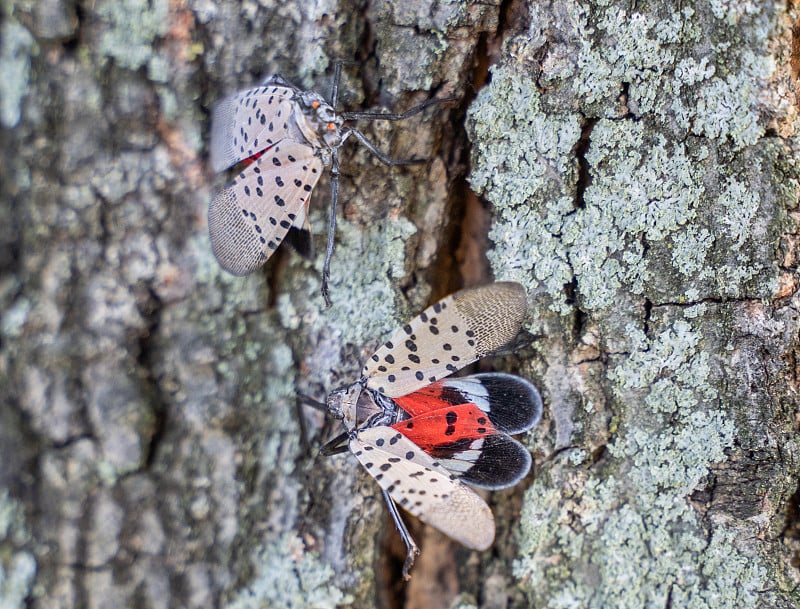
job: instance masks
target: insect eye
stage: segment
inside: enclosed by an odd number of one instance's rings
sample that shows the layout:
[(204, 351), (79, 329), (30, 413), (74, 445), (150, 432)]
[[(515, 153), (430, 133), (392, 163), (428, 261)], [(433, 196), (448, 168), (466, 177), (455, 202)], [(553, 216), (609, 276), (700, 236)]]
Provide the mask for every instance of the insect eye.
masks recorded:
[(315, 109), (319, 108), (320, 104), (320, 102), (315, 100), (316, 101), (312, 101), (311, 106), (314, 110)]
[(333, 131), (334, 131), (336, 127), (334, 123), (333, 122), (329, 122), (327, 126), (328, 130)]

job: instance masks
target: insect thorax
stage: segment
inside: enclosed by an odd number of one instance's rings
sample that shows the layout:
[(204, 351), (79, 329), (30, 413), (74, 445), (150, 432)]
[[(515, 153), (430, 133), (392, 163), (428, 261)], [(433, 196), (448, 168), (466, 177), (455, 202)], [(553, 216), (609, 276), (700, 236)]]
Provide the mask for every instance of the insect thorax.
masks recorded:
[(374, 390), (365, 387), (365, 381), (361, 380), (349, 386), (340, 388), (334, 391), (328, 396), (327, 403), (328, 411), (333, 417), (341, 419), (347, 431), (382, 425), (390, 425), (402, 418), (404, 414), (393, 400)]
[(356, 412), (357, 428), (365, 428), (383, 425), (392, 425), (405, 416), (405, 414), (393, 400), (375, 390), (366, 387), (362, 392), (357, 403)]
[(335, 111), (319, 94), (312, 92), (303, 92), (296, 95), (295, 100), (301, 112), (296, 112), (294, 118), (297, 126), (304, 138), (315, 150), (326, 166), (330, 165), (330, 152), (342, 145), (341, 129), (343, 125), (343, 119), (336, 115)]

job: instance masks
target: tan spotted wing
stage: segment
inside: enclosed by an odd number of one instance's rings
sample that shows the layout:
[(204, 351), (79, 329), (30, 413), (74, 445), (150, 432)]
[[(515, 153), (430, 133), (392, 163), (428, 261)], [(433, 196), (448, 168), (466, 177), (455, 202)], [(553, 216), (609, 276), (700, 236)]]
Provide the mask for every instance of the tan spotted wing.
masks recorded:
[(394, 333), (391, 337), (367, 362), (362, 372), (367, 379), (367, 386), (393, 398), (406, 395), (447, 376), (510, 342), (520, 331), (527, 307), (526, 292), (520, 284), (511, 282), (498, 282), (488, 285), (459, 291), (439, 301)]
[(212, 168), (218, 172), (249, 158), (286, 138), (291, 136), (292, 115), (295, 105), (293, 98), (295, 92), (290, 87), (272, 84), (265, 85), (240, 92), (220, 102), (213, 111), (209, 149)]
[(481, 497), (463, 484), (458, 479), (434, 459), (396, 430), (385, 425), (361, 430), (350, 439), (349, 448), (360, 462), (397, 504), (421, 520), (468, 547), (477, 550), (485, 550), (493, 542), (495, 531), (494, 519), (491, 510)]
[(283, 241), (290, 227), (305, 223), (309, 197), (321, 174), (322, 164), (311, 148), (287, 139), (269, 149), (239, 173), (235, 180), (216, 195), (209, 208), (208, 222), (213, 252), (223, 268), (234, 275), (246, 275), (260, 267)]

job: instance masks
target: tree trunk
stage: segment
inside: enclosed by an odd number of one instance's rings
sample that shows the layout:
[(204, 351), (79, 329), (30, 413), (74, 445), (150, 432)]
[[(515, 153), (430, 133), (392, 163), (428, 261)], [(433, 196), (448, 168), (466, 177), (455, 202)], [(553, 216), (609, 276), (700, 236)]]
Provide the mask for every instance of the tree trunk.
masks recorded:
[[(800, 451), (798, 447), (797, 138), (798, 10), (792, 3), (578, 2), (268, 2), (215, 3), (209, 0), (37, 1), (8, 3), (0, 27), (0, 309), (0, 607), (484, 607), (794, 607), (800, 600)], [(523, 282), (528, 291), (530, 345), (482, 364), (524, 375), (542, 388), (545, 420), (523, 440), (535, 456), (534, 472), (522, 486), (490, 495), (499, 531), (492, 550), (475, 554), (412, 521), (422, 552), (409, 585), (401, 582), (402, 549), (375, 484), (349, 454), (320, 458), (319, 445), (340, 432), (340, 424), (295, 403), (298, 391), (322, 400), (332, 388), (357, 379), (364, 358), (401, 322), (455, 288), (494, 278)], [(338, 108), (403, 110), (433, 97), (456, 99), (403, 122), (358, 125), (393, 158), (426, 158), (425, 164), (388, 168), (355, 143), (343, 148), (339, 220), (331, 284), (332, 307), (325, 309), (319, 290), (330, 187), (325, 177), (313, 194), (311, 219), (319, 252), (310, 262), (284, 248), (254, 275), (239, 279), (222, 272), (211, 253), (205, 216), (213, 193), (231, 177), (212, 175), (207, 163), (209, 109), (217, 99), (278, 72), (299, 86), (328, 94), (334, 60), (347, 60)]]

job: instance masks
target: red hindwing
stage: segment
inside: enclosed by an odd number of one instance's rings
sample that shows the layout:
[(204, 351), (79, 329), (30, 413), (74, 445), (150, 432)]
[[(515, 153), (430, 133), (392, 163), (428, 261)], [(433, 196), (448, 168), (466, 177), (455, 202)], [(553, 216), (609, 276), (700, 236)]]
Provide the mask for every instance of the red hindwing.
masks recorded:
[[(405, 407), (411, 397), (413, 410), (420, 411), (420, 406), (428, 406), (423, 409), (424, 414), (420, 414), (390, 426), (400, 432), (427, 453), (433, 453), (437, 448), (466, 440), (475, 439), (498, 433), (486, 413), (472, 403), (453, 405), (441, 400), (431, 400), (419, 395), (422, 390), (396, 400), (404, 410), (413, 413)], [(436, 406), (444, 405), (432, 411), (429, 406), (432, 402)], [(419, 396), (414, 401), (413, 396)]]
[(440, 380), (404, 396), (393, 398), (398, 405), (412, 417), (461, 404), (467, 403), (463, 396), (457, 392), (448, 389), (446, 385), (447, 380)]

